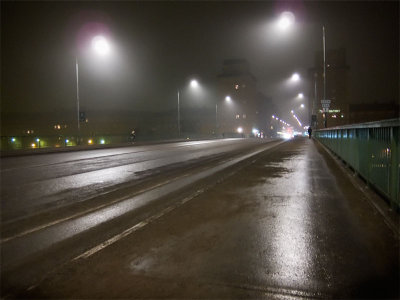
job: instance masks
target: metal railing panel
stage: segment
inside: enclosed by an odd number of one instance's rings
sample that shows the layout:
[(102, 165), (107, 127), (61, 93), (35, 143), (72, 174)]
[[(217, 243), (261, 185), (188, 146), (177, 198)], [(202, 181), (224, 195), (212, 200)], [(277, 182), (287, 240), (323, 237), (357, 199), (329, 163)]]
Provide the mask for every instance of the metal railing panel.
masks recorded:
[(400, 181), (399, 136), (400, 119), (392, 119), (378, 122), (365, 123), (325, 129), (315, 131), (314, 137), (343, 160), (351, 167), (372, 186), (389, 199), (393, 206), (400, 207), (399, 190)]

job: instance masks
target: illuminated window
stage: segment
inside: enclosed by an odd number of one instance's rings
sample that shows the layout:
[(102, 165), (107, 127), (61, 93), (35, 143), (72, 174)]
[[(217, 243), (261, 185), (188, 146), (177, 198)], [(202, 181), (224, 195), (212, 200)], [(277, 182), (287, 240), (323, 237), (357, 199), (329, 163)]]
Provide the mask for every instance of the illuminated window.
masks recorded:
[(240, 117), (240, 115), (238, 114), (236, 114), (236, 119), (239, 119)]
[(243, 114), (243, 119), (246, 119), (246, 114)]
[(239, 84), (235, 84), (234, 86), (235, 90), (238, 90), (239, 88)]

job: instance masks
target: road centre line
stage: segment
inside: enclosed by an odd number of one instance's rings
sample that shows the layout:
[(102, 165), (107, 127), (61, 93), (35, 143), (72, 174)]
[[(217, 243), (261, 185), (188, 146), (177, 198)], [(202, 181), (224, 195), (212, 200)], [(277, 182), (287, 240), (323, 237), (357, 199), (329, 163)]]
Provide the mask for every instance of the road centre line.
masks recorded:
[(177, 176), (165, 181), (147, 188), (142, 189), (132, 194), (127, 195), (118, 198), (111, 201), (83, 211), (63, 218), (58, 219), (48, 223), (37, 226), (14, 235), (0, 240), (0, 245), (10, 241), (24, 236), (47, 228), (73, 219), (78, 218), (87, 214), (94, 212), (103, 208), (136, 196), (149, 191), (168, 184), (172, 182), (191, 175), (190, 171), (182, 175)]
[[(139, 153), (153, 151), (151, 152), (160, 151), (164, 149), (170, 149), (183, 147), (187, 147), (209, 143), (215, 143), (219, 141), (215, 141), (203, 141), (203, 143), (197, 142), (183, 142), (168, 144), (162, 144), (150, 145), (155, 148), (150, 150), (146, 149), (141, 149), (148, 146), (137, 146), (136, 151), (125, 152), (108, 155), (107, 154), (103, 155), (99, 155), (94, 157), (88, 158), (84, 158), (72, 159), (60, 162), (51, 163), (47, 164), (40, 164), (24, 166), (5, 168), (1, 168), (0, 172), (8, 172), (23, 168), (27, 169), (32, 168), (36, 168), (53, 166), (79, 162), (80, 161), (87, 161), (108, 158), (122, 156), (127, 156), (133, 154), (137, 154)], [(49, 155), (58, 154), (65, 154), (66, 152), (60, 153), (48, 153)], [(223, 143), (219, 146), (225, 146), (231, 143)], [(232, 138), (228, 140), (224, 140), (227, 141), (232, 142)], [(96, 151), (95, 149), (90, 151)], [(96, 149), (99, 150), (104, 150), (102, 149)]]
[[(162, 210), (161, 212), (149, 217), (142, 221), (123, 231), (123, 232), (112, 237), (98, 245), (88, 250), (76, 257), (70, 261), (76, 261), (80, 259), (85, 259), (100, 251), (142, 228), (156, 220), (162, 217), (173, 210), (181, 206), (187, 202), (193, 199), (213, 186), (219, 183), (232, 174), (237, 172), (237, 170), (222, 177), (214, 183), (209, 185), (205, 188), (198, 190), (194, 193), (186, 197), (180, 201)], [(265, 147), (264, 149), (258, 150), (239, 159), (237, 159), (236, 163), (240, 162), (248, 158), (279, 145), (284, 142), (281, 142), (271, 147)], [(230, 161), (223, 169), (229, 166), (233, 165)], [(251, 161), (252, 165), (257, 159), (255, 159)]]
[[(78, 217), (35, 232), (23, 239), (15, 239), (10, 241), (2, 246), (3, 259), (9, 263), (3, 268), (9, 268), (14, 265), (18, 264), (19, 261), (62, 241), (82, 233), (99, 225), (104, 224), (135, 210), (149, 204), (163, 196), (170, 194), (188, 185), (210, 176), (240, 162), (248, 159), (262, 152), (275, 147), (285, 142), (283, 141), (276, 143), (269, 143), (252, 152), (225, 162), (197, 173), (186, 176), (152, 189), (146, 192), (102, 208), (83, 216)], [(16, 253), (14, 249), (19, 249)]]
[(152, 186), (138, 191), (132, 194), (126, 195), (103, 204), (72, 215), (41, 225), (22, 232), (16, 235), (6, 238), (0, 240), (0, 244), (2, 244), (17, 238), (22, 237), (26, 235), (58, 224), (72, 219), (77, 218), (105, 207), (138, 195), (144, 193), (161, 186), (190, 175), (187, 172), (186, 174), (179, 176), (173, 178)]

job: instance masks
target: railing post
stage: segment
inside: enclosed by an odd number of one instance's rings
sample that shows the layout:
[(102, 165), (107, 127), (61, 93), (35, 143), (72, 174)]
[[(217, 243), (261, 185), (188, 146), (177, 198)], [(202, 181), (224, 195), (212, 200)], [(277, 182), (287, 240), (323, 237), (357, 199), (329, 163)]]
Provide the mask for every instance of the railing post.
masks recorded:
[(399, 149), (399, 128), (391, 127), (390, 134), (390, 165), (391, 169), (389, 183), (390, 181), (390, 189), (388, 192), (390, 193), (391, 205), (393, 210), (396, 206), (400, 207), (400, 201), (399, 184), (400, 186), (399, 179), (400, 181), (399, 174), (399, 154), (400, 156)]

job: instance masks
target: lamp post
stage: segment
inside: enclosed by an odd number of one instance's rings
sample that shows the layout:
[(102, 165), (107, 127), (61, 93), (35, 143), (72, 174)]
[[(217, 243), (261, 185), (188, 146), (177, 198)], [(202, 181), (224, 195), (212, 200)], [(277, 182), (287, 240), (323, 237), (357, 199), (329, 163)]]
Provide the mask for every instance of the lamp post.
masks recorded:
[(80, 132), (80, 110), (79, 93), (79, 70), (78, 59), (76, 56), (76, 89), (77, 107), (77, 121), (78, 137), (78, 141), (76, 142), (79, 142)]
[[(101, 36), (97, 36), (92, 39), (92, 47), (94, 51), (98, 54), (102, 56), (104, 56), (108, 54), (110, 50), (110, 46), (106, 39)], [(79, 68), (78, 57), (76, 56), (76, 89), (77, 111), (77, 123), (78, 137), (77, 142), (79, 145), (80, 141), (80, 107), (79, 86)]]
[[(324, 98), (322, 99), (326, 100), (326, 47), (325, 30), (325, 26), (322, 27), (322, 31), (323, 51), (323, 94)], [(324, 127), (327, 128), (327, 122), (329, 111), (329, 107), (327, 112), (325, 112), (325, 116)]]
[[(177, 117), (178, 133), (178, 137), (182, 136), (181, 135), (180, 117), (180, 91), (178, 88), (177, 95), (177, 113), (178, 111)], [(198, 88), (199, 85), (197, 80), (193, 79), (190, 82), (190, 87), (196, 89), (194, 88)]]

